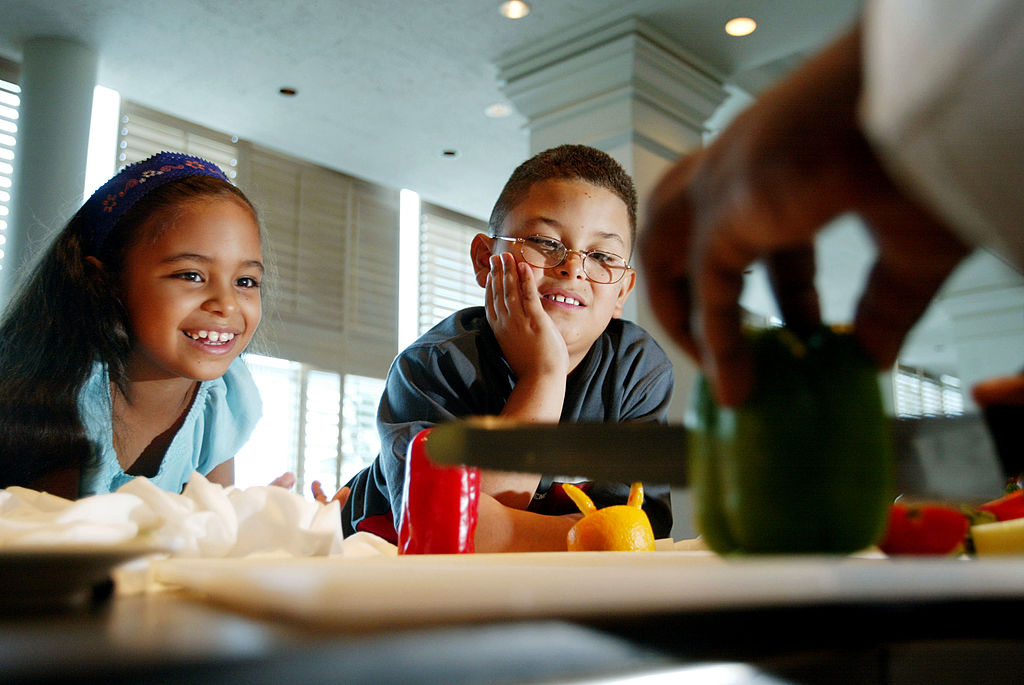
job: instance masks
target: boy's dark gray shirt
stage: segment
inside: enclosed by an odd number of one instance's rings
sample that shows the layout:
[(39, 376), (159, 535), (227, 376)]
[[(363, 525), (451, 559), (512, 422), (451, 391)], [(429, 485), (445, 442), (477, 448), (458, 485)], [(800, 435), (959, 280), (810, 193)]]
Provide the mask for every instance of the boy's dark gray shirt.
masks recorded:
[[(382, 450), (372, 465), (355, 476), (349, 484), (353, 491), (341, 515), (345, 535), (351, 535), (363, 519), (400, 510), (407, 445), (420, 430), (439, 423), (469, 416), (500, 414), (515, 383), (515, 376), (504, 357), (482, 307), (472, 307), (447, 317), (397, 356), (390, 369), (377, 417)], [(663, 350), (641, 326), (621, 319), (613, 319), (575, 370), (568, 377), (561, 422), (665, 421), (673, 387), (672, 365)], [(672, 527), (668, 486), (645, 484), (645, 503), (656, 537), (667, 537)], [(598, 507), (625, 503), (629, 484), (603, 483), (594, 485), (589, 492)], [(636, 454), (623, 454), (623, 459), (643, 459), (643, 447), (638, 445)], [(545, 478), (539, 491), (541, 495), (552, 479)]]

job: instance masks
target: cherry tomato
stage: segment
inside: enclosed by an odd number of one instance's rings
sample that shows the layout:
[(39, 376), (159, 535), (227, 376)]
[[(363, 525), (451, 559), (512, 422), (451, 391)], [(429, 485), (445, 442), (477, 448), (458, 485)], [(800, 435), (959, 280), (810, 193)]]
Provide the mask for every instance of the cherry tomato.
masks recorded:
[(922, 504), (918, 505), (892, 504), (890, 508), (886, 533), (879, 546), (887, 555), (945, 555), (954, 552), (963, 544), (969, 529), (969, 520), (959, 511), (947, 506)]

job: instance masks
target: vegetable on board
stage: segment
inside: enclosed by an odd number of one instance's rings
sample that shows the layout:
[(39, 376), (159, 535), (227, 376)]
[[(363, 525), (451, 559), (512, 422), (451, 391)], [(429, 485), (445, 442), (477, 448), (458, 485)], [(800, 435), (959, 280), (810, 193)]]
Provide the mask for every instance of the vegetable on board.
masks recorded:
[(756, 379), (750, 398), (736, 409), (717, 406), (708, 379), (700, 377), (688, 417), (690, 471), (697, 527), (709, 548), (720, 553), (850, 553), (874, 545), (884, 533), (889, 505), (893, 500), (893, 446), (888, 421), (884, 413), (875, 365), (850, 334), (823, 327), (804, 340), (786, 328), (763, 329), (750, 334)]
[(472, 553), (474, 549), (474, 537), (477, 525), (481, 475), (478, 467), (436, 465), (429, 460), (428, 451), (430, 428), (417, 434), (410, 443), (407, 454), (403, 501), (399, 522), (398, 554), (441, 554)]

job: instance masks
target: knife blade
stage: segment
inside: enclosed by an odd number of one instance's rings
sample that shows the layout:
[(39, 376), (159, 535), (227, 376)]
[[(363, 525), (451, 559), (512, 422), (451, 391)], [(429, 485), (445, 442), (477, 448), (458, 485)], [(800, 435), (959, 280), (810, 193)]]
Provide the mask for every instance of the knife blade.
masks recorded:
[[(518, 424), (491, 417), (475, 417), (435, 426), (427, 443), (430, 457), (438, 463), (475, 465), (486, 469), (555, 474), (577, 474), (591, 479), (630, 482), (636, 480), (687, 487), (686, 428), (676, 424), (602, 423)], [(962, 416), (891, 420), (896, 456), (894, 473), (898, 492), (913, 498), (982, 502), (1001, 495), (1006, 478), (983, 416), (970, 414)]]

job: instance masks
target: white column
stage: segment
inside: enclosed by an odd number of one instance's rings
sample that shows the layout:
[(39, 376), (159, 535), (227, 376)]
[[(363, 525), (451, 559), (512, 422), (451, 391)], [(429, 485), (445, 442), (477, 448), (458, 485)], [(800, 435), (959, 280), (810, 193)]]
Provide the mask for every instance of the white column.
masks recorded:
[(6, 302), (22, 273), (78, 208), (82, 202), (93, 94), (97, 79), (98, 55), (83, 44), (60, 38), (42, 37), (28, 40), (24, 46), (20, 80), (21, 98), (13, 178), (13, 201), (8, 229), (4, 268), (0, 273), (0, 302)]
[[(636, 19), (628, 19), (578, 37), (562, 36), (503, 55), (497, 62), (504, 92), (528, 122), (531, 154), (565, 143), (583, 143), (609, 152), (632, 175), (638, 191), (641, 217), (648, 196), (659, 177), (679, 156), (701, 146), (709, 118), (730, 95), (716, 71), (672, 43), (656, 29)], [(648, 306), (641, 270), (639, 282), (626, 308), (626, 318), (636, 321), (655, 336), (673, 359), (676, 375), (676, 392), (671, 411), (672, 422), (681, 422), (697, 370), (660, 329)]]

